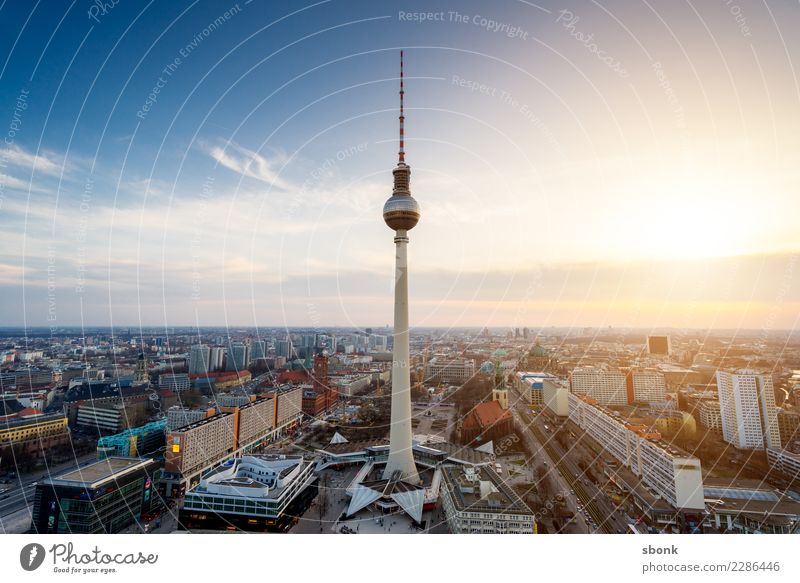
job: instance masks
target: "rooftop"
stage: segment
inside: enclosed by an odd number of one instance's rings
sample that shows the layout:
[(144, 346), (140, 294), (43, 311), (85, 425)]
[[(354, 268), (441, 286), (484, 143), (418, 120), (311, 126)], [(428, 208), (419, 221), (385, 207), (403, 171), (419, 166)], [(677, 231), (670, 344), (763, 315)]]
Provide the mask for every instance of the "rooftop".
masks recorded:
[(56, 486), (67, 486), (89, 488), (97, 488), (107, 481), (118, 479), (131, 472), (148, 467), (154, 463), (152, 459), (125, 457), (110, 457), (79, 468), (75, 469), (54, 478), (46, 479), (44, 483)]
[(445, 485), (452, 496), (459, 511), (465, 510), (472, 512), (508, 513), (532, 515), (532, 511), (494, 471), (487, 467), (466, 468), (457, 466), (448, 466), (443, 468), (443, 477)]

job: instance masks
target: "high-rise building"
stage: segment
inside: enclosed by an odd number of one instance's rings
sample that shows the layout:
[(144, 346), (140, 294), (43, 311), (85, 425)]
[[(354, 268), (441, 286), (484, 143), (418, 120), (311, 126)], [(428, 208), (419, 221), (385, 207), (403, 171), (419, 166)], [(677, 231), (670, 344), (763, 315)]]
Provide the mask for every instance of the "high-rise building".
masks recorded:
[(598, 401), (602, 405), (623, 405), (635, 403), (648, 403), (665, 401), (666, 393), (666, 384), (664, 375), (659, 371), (652, 369), (629, 369), (625, 370), (615, 369), (584, 367), (573, 370), (570, 376), (572, 392), (579, 395), (587, 395)]
[(287, 360), (292, 358), (293, 350), (291, 340), (287, 338), (286, 340), (281, 340), (277, 341), (276, 346), (276, 351), (277, 355), (286, 358)]
[(216, 371), (221, 371), (223, 368), (224, 359), (226, 351), (224, 347), (219, 346), (215, 346), (210, 348), (209, 366), (209, 370), (213, 372)]
[(671, 343), (669, 335), (648, 335), (648, 354), (665, 355), (671, 355)]
[(574, 369), (570, 375), (571, 390), (573, 394), (590, 396), (602, 405), (624, 405), (628, 403), (627, 380), (625, 372), (618, 370), (610, 370), (587, 367)]
[(267, 346), (265, 340), (253, 340), (251, 347), (251, 360), (256, 360), (265, 358), (267, 355)]
[(780, 448), (781, 444), (772, 377), (766, 374), (759, 374), (751, 370), (741, 370), (736, 372), (717, 371), (717, 383), (722, 423), (723, 440), (739, 448), (750, 449)]
[(232, 343), (228, 352), (226, 367), (227, 371), (241, 371), (246, 370), (250, 362), (250, 347), (242, 343)]
[(392, 195), (383, 206), (383, 218), (389, 228), (395, 231), (396, 260), (394, 300), (394, 330), (391, 403), (390, 449), (383, 479), (392, 479), (398, 475), (404, 480), (417, 484), (419, 478), (412, 452), (411, 402), (408, 298), (408, 265), (407, 258), (408, 232), (415, 227), (421, 216), (419, 205), (410, 193), (410, 168), (405, 162), (404, 142), (403, 77), (403, 54), (401, 50), (400, 85), (400, 142), (398, 164), (393, 171), (394, 185)]
[(188, 370), (189, 374), (204, 374), (210, 371), (210, 350), (208, 346), (203, 344), (199, 344), (191, 347), (189, 357)]
[(635, 369), (627, 372), (628, 402), (645, 403), (660, 402), (665, 400), (666, 396), (666, 386), (664, 374), (657, 370), (645, 369)]

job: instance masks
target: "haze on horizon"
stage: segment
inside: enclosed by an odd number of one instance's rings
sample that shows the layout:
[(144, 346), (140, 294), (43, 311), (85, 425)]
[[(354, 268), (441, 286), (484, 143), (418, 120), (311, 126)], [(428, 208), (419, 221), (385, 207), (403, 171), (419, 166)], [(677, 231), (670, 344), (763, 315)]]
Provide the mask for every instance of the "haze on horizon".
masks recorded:
[[(0, 6), (0, 224), (0, 326), (136, 325), (151, 326), (360, 326), (392, 323), (393, 236), (380, 219), (397, 153), (397, 61), (399, 48), (406, 48), (407, 160), (412, 169), (412, 191), (424, 211), (409, 246), (411, 321), (413, 327), (552, 326), (796, 329), (800, 305), (797, 183), (800, 175), (800, 84), (792, 55), (800, 54), (800, 4), (744, 4), (736, 14), (728, 3), (576, 1), (567, 15), (556, 2), (329, 2), (287, 2), (141, 6), (123, 2), (92, 20), (81, 2), (59, 10), (19, 3)], [(406, 15), (423, 12), (444, 15), (422, 22)]]

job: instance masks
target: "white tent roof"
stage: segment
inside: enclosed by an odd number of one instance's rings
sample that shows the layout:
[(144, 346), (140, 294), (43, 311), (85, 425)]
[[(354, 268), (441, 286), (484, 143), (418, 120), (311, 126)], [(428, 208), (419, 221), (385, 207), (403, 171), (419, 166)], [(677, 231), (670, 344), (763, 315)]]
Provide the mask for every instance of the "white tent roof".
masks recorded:
[(391, 498), (410, 516), (418, 523), (421, 522), (424, 499), (424, 491), (422, 488), (403, 492), (398, 492), (391, 494)]
[(333, 444), (346, 443), (349, 441), (337, 431), (333, 436), (330, 441), (330, 444)]
[(480, 452), (485, 453), (492, 455), (494, 454), (493, 441), (488, 441), (488, 442), (476, 448), (475, 449), (475, 450)]
[(359, 484), (352, 496), (347, 512), (347, 516), (351, 516), (358, 512), (370, 504), (374, 502), (382, 496), (381, 492), (365, 486), (363, 484)]

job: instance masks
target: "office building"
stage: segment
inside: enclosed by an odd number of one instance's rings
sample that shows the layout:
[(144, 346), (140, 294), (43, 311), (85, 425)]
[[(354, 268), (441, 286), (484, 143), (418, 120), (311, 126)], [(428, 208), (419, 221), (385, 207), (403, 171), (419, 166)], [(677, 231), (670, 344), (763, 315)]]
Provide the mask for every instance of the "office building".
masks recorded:
[(475, 374), (475, 360), (456, 357), (435, 356), (428, 361), (425, 376), (427, 382), (434, 383), (456, 384), (460, 385), (472, 378)]
[(452, 466), (443, 466), (441, 475), (442, 479), (440, 494), (445, 518), (452, 533), (461, 534), (535, 534), (537, 531), (534, 513), (505, 482), (491, 468), (476, 466)]
[(741, 370), (736, 372), (717, 371), (717, 383), (721, 414), (723, 439), (738, 448), (763, 450), (767, 448), (780, 448), (781, 444), (772, 378), (768, 375), (748, 370)]
[(155, 462), (151, 459), (124, 457), (109, 457), (52, 478), (47, 478), (36, 486), (31, 531), (40, 534), (110, 534), (119, 532), (139, 519), (153, 505), (153, 474)]

